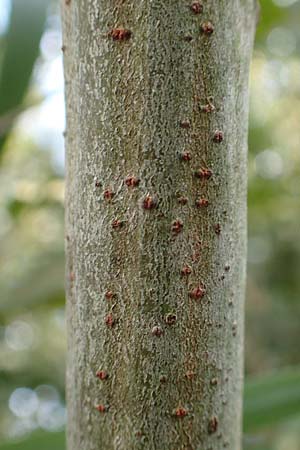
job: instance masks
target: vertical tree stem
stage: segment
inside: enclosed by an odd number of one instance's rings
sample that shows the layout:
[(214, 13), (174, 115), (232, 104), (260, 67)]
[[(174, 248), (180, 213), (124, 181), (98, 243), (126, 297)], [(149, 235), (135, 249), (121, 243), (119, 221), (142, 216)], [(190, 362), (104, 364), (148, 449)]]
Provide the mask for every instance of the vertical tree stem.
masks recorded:
[(64, 57), (67, 111), (67, 191), (66, 195), (68, 350), (68, 430), (69, 450), (197, 450), (240, 449), (241, 407), (243, 368), (243, 316), (246, 240), (246, 205), (248, 98), (248, 76), (255, 22), (255, 5), (253, 0), (203, 0), (203, 4), (181, 0), (63, 0)]

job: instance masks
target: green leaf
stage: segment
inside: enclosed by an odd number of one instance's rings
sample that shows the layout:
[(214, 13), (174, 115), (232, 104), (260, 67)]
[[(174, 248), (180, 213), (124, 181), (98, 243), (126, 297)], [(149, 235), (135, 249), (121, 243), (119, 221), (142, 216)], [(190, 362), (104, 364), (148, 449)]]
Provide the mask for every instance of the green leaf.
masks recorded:
[(8, 132), (15, 118), (22, 109), (22, 102), (29, 85), (34, 64), (38, 55), (40, 39), (44, 28), (47, 7), (49, 4), (49, 0), (12, 0), (12, 10), (9, 30), (5, 40), (5, 52), (2, 61), (2, 67), (0, 79), (0, 126), (0, 153)]
[(247, 432), (264, 428), (300, 414), (300, 367), (284, 369), (276, 373), (268, 375), (251, 380), (246, 380), (244, 396), (244, 430)]
[(40, 432), (32, 434), (29, 438), (22, 440), (18, 442), (10, 441), (0, 445), (0, 450), (65, 450), (65, 432), (55, 433)]

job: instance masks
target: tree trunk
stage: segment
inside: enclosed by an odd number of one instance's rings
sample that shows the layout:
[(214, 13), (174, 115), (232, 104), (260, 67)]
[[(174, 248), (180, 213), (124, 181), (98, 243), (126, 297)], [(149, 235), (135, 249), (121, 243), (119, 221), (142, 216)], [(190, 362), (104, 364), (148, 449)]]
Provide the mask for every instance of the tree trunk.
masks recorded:
[(64, 55), (67, 108), (67, 185), (66, 202), (68, 359), (67, 384), (69, 450), (197, 450), (240, 449), (243, 366), (243, 317), (246, 241), (247, 126), (248, 120), (248, 75), (255, 23), (255, 0), (203, 0), (203, 4), (180, 0), (63, 0)]

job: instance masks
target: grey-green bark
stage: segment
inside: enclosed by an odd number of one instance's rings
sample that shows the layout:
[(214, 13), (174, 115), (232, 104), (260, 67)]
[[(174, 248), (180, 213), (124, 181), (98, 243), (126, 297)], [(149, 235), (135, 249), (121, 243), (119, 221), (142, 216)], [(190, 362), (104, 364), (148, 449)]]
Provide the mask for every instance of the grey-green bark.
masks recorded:
[(255, 23), (255, 5), (253, 0), (203, 0), (203, 12), (197, 3), (184, 0), (63, 0), (64, 54), (67, 109), (67, 175), (66, 216), (68, 343), (68, 450), (177, 450), (240, 449), (241, 399), (243, 372), (243, 314), (246, 242), (246, 214), (248, 73)]

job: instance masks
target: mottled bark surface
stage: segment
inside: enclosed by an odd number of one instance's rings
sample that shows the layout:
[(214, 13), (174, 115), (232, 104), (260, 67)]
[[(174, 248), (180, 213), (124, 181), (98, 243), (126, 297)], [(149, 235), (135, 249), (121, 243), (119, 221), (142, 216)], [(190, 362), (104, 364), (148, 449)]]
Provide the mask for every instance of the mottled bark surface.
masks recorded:
[(66, 218), (68, 339), (69, 343), (67, 380), (69, 424), (68, 431), (69, 450), (197, 450), (240, 449), (241, 406), (243, 370), (243, 313), (246, 241), (246, 215), (248, 74), (255, 19), (254, 0), (203, 0), (203, 5), (185, 0), (63, 0), (64, 54), (67, 109), (67, 175)]

